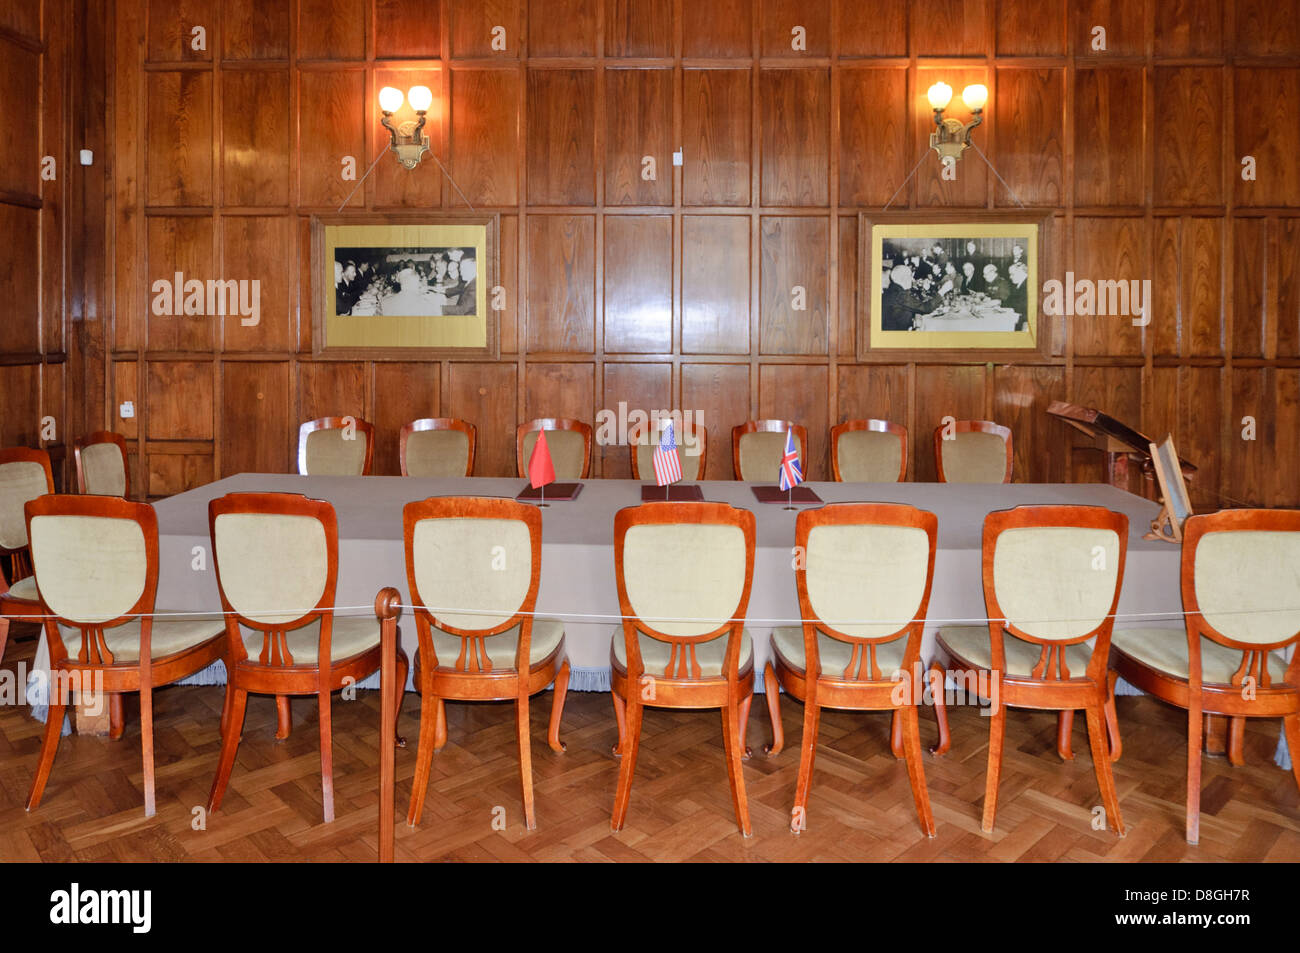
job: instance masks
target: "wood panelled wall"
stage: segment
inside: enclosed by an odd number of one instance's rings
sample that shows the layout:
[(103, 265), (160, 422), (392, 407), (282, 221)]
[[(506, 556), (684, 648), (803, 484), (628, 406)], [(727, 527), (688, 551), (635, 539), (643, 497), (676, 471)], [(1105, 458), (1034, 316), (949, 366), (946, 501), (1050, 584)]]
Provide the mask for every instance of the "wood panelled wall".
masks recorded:
[[(1300, 67), (1300, 17), (1278, 0), (224, 0), (116, 0), (107, 28), (109, 188), (101, 349), (88, 329), (85, 372), (72, 385), (89, 421), (128, 432), (140, 456), (136, 485), (157, 496), (242, 470), (288, 471), (297, 422), (324, 414), (360, 413), (378, 425), (377, 472), (396, 472), (398, 426), (415, 416), (456, 415), (479, 426), (478, 474), (512, 474), (514, 425), (535, 415), (592, 418), (604, 407), (701, 409), (713, 442), (708, 476), (730, 479), (729, 428), (755, 415), (794, 418), (810, 429), (810, 477), (828, 477), (828, 428), (847, 417), (883, 416), (913, 432), (912, 479), (934, 479), (928, 434), (944, 415), (993, 418), (1014, 428), (1017, 480), (1101, 479), (1097, 455), (1073, 449), (1069, 430), (1043, 415), (1052, 398), (1098, 406), (1156, 436), (1172, 430), (1183, 453), (1202, 467), (1193, 491), (1201, 504), (1300, 502)], [(973, 135), (1005, 182), (969, 151), (949, 183), (931, 154), (894, 204), (932, 215), (947, 207), (1054, 209), (1044, 277), (1152, 278), (1155, 298), (1148, 328), (1118, 317), (1047, 321), (1050, 356), (996, 364), (855, 359), (857, 211), (883, 208), (924, 150), (932, 123), (924, 93), (934, 80), (990, 87), (987, 121)], [(501, 282), (507, 290), (499, 362), (346, 363), (311, 360), (308, 216), (338, 209), (465, 208), (431, 160), (410, 174), (385, 155), (359, 190), (340, 176), (345, 155), (363, 171), (384, 145), (375, 96), (383, 84), (432, 88), (431, 144), (475, 207), (501, 212)], [(261, 279), (262, 323), (151, 315), (149, 286), (182, 270), (188, 276)], [(4, 351), (34, 355), (5, 385), (6, 396), (39, 386), (36, 353), (58, 341), (57, 327), (4, 330)], [(4, 166), (6, 195), (38, 192), (27, 158)], [(0, 206), (10, 233), (31, 234), (37, 215), (21, 203)], [(626, 448), (601, 448), (595, 475), (628, 475)], [(30, 21), (0, 40), (34, 62)], [(6, 159), (38, 129), (22, 114), (23, 135), (0, 140)], [(0, 282), (34, 314), (31, 287)], [(806, 289), (807, 310), (791, 310), (792, 286)], [(1257, 180), (1242, 181), (1241, 158), (1256, 159)], [(642, 156), (656, 159), (658, 179), (642, 180)], [(1241, 439), (1245, 416), (1255, 418), (1255, 441)], [(126, 399), (139, 411), (130, 421), (115, 414)], [(796, 26), (806, 33), (806, 50), (791, 49)], [(1105, 28), (1106, 50), (1093, 50), (1095, 27)], [(505, 50), (492, 49), (494, 28), (504, 28)]]

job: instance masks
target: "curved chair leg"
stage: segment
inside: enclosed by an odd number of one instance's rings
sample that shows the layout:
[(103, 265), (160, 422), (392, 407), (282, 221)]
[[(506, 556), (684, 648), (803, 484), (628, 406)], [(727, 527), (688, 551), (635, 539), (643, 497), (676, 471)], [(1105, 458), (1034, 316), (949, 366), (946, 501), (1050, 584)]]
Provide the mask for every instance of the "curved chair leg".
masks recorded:
[(919, 710), (914, 704), (895, 710), (895, 719), (901, 721), (905, 756), (909, 779), (921, 829), (929, 837), (937, 836), (923, 766), (919, 726)]
[(1244, 732), (1246, 724), (1246, 717), (1237, 716), (1229, 719), (1228, 725), (1226, 753), (1230, 764), (1235, 767), (1244, 766)]
[(559, 739), (559, 730), (571, 672), (570, 664), (567, 657), (562, 664), (555, 681), (553, 695), (552, 708), (548, 730), (548, 744), (553, 751), (560, 753), (567, 751), (567, 746)]
[(618, 785), (611, 820), (611, 830), (617, 832), (623, 829), (630, 801), (630, 792), (640, 738), (643, 707), (635, 690), (628, 699), (624, 700), (616, 698), (615, 705), (617, 712), (621, 701), (625, 706), (625, 724), (621, 731), (620, 749), (622, 757), (619, 769)]
[(247, 692), (235, 687), (231, 695), (229, 714), (226, 730), (222, 738), (222, 746), (216, 775), (210, 794), (207, 812), (212, 813), (219, 809), (233, 766), (242, 731), (246, 708)]
[(986, 790), (982, 821), (982, 830), (991, 834), (994, 829), (1005, 733), (1006, 710), (1005, 705), (999, 705), (990, 718), (990, 735), (986, 784)]
[(1073, 760), (1074, 756), (1071, 745), (1074, 716), (1074, 710), (1059, 710), (1058, 715), (1058, 724), (1057, 743), (1058, 755), (1065, 761)]
[(805, 698), (803, 730), (800, 747), (800, 765), (791, 820), (791, 831), (798, 833), (807, 827), (807, 806), (815, 758), (820, 719), (820, 707), (816, 700), (815, 692), (809, 691)]
[(1108, 690), (1104, 710), (1109, 739), (1110, 758), (1112, 762), (1116, 762), (1120, 759), (1122, 752), (1122, 743), (1118, 723), (1115, 702), (1115, 687), (1118, 677), (1117, 671), (1111, 670), (1108, 676)]
[(434, 739), (434, 753), (440, 752), (447, 742), (448, 732), (445, 699), (439, 695), (435, 700), (436, 718), (436, 729)]
[(890, 742), (891, 752), (897, 761), (905, 757), (904, 729), (900, 709), (895, 709), (891, 717), (890, 736)]
[(931, 666), (929, 673), (931, 684), (931, 691), (938, 733), (938, 740), (935, 746), (930, 749), (932, 754), (939, 756), (945, 754), (950, 750), (951, 742), (944, 696), (946, 676), (942, 668), (936, 663)]
[(416, 765), (413, 780), (411, 798), (408, 810), (407, 825), (413, 827), (418, 824), (422, 816), (433, 756), (436, 750), (436, 734), (441, 699), (431, 694), (431, 685), (422, 685), (421, 713)]
[(234, 686), (233, 680), (230, 676), (230, 666), (226, 665), (226, 683), (219, 729), (221, 737), (224, 738), (229, 724), (231, 708), (233, 701)]
[(125, 725), (124, 694), (115, 692), (108, 695), (109, 735), (110, 739), (116, 741), (123, 737)]
[(1102, 710), (1098, 707), (1090, 707), (1085, 710), (1089, 741), (1096, 775), (1104, 807), (1107, 813), (1110, 824), (1121, 838), (1125, 835), (1125, 829), (1120, 811), (1111, 762), (1107, 748), (1107, 734)]
[(276, 695), (277, 715), (277, 728), (275, 736), (275, 740), (285, 740), (291, 735), (292, 721), (290, 705), (290, 697), (286, 695)]
[(752, 837), (752, 831), (743, 775), (742, 758), (743, 744), (742, 737), (741, 710), (743, 703), (732, 702), (722, 706), (722, 717), (724, 740), (724, 751), (726, 756), (728, 779), (732, 797), (734, 810), (741, 833), (745, 837)]
[(1294, 714), (1283, 718), (1283, 730), (1290, 755), (1294, 777), (1298, 788), (1300, 788), (1300, 714)]
[(613, 748), (613, 754), (620, 757), (623, 752), (627, 734), (626, 717), (625, 713), (626, 705), (625, 701), (617, 692), (612, 690), (611, 697), (616, 716), (618, 739)]
[(749, 718), (753, 700), (753, 692), (742, 700), (739, 706), (739, 743), (742, 760), (749, 760), (752, 755), (751, 749), (747, 746), (746, 741)]
[(770, 756), (775, 756), (783, 750), (784, 744), (784, 737), (783, 726), (780, 713), (780, 686), (773, 666), (770, 662), (765, 666), (764, 677), (765, 698), (769, 714), (773, 741), (764, 747), (765, 752)]
[(1202, 735), (1204, 728), (1203, 714), (1199, 699), (1188, 708), (1188, 723), (1186, 825), (1186, 841), (1195, 846), (1199, 841), (1199, 824), (1202, 762)]
[(405, 737), (397, 733), (396, 725), (399, 718), (409, 670), (409, 661), (404, 651), (398, 647), (396, 654), (396, 690), (394, 694), (394, 743), (397, 748), (407, 748), (407, 741)]
[(2, 661), (7, 644), (10, 622), (8, 618), (0, 615), (0, 659)]
[(331, 694), (325, 690), (319, 690), (318, 695), (320, 747), (321, 772), (323, 803), (323, 819), (326, 824), (334, 821), (334, 796), (332, 770), (332, 719)]
[(47, 717), (38, 764), (26, 807), (26, 811), (32, 811), (39, 806), (60, 741), (68, 701), (65, 681), (56, 670), (49, 681), (51, 691)]
[[(144, 808), (146, 817), (153, 817), (156, 812), (156, 794), (154, 748), (152, 686), (145, 681), (140, 688), (140, 718), (143, 770)], [(122, 698), (118, 693), (117, 698)]]
[(533, 790), (530, 737), (529, 696), (524, 692), (516, 699), (516, 726), (519, 745), (522, 788), (526, 830), (536, 830)]

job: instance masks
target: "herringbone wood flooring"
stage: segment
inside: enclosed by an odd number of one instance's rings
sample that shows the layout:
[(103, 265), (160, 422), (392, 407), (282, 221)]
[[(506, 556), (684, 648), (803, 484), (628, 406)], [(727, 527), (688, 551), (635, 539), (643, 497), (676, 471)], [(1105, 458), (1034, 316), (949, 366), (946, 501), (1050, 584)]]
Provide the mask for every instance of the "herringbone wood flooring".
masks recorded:
[[(1271, 764), (1278, 723), (1252, 721), (1246, 735), (1247, 766), (1234, 769), (1222, 758), (1206, 758), (1200, 846), (1183, 842), (1184, 714), (1148, 698), (1122, 697), (1117, 702), (1125, 752), (1115, 771), (1128, 837), (1091, 829), (1092, 809), (1099, 801), (1081, 717), (1076, 719), (1073, 763), (1062, 763), (1055, 751), (1055, 718), (1048, 713), (1011, 712), (997, 826), (993, 836), (980, 832), (988, 723), (972, 709), (952, 710), (953, 751), (925, 765), (938, 831), (931, 841), (919, 834), (904, 765), (889, 754), (887, 715), (825, 712), (805, 833), (788, 832), (803, 706), (783, 700), (787, 750), (773, 760), (761, 753), (769, 732), (762, 698), (755, 698), (748, 740), (755, 753), (744, 769), (755, 835), (746, 841), (735, 828), (723, 763), (718, 713), (647, 711), (627, 827), (617, 835), (608, 830), (618, 765), (610, 753), (616, 727), (608, 694), (570, 693), (562, 729), (569, 751), (554, 755), (544, 741), (550, 694), (535, 698), (532, 724), (538, 831), (523, 829), (513, 722), (509, 704), (448, 704), (449, 741), (435, 759), (423, 821), (414, 830), (403, 823), (415, 760), (419, 700), (408, 693), (398, 727), (411, 744), (397, 755), (397, 859), (411, 861), (791, 861), (1300, 860), (1300, 798), (1291, 775)], [(218, 753), (219, 687), (175, 687), (156, 694), (158, 814), (143, 817), (138, 722), (130, 705), (124, 740), (71, 736), (64, 738), (42, 806), (30, 815), (23, 810), (43, 729), (22, 706), (0, 706), (0, 860), (109, 861), (373, 861), (377, 849), (377, 692), (362, 692), (356, 702), (334, 701), (336, 822), (321, 824), (318, 749), (314, 700), (295, 700), (293, 737), (276, 744), (273, 699), (250, 700), (243, 742), (223, 808), (196, 831), (194, 808), (205, 804)], [(11, 640), (5, 669), (32, 658), (35, 642)], [(927, 712), (922, 719), (923, 743), (933, 744), (935, 729)], [(492, 826), (497, 807), (505, 808), (505, 831)]]

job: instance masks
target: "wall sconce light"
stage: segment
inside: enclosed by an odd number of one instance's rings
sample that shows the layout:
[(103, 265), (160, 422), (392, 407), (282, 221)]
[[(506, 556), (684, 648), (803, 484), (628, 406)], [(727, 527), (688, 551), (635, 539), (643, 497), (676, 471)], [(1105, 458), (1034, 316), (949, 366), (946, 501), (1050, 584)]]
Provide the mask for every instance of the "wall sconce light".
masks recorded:
[(950, 158), (954, 160), (959, 159), (964, 151), (970, 144), (970, 131), (983, 121), (982, 114), (987, 101), (988, 89), (982, 84), (967, 85), (962, 93), (962, 100), (972, 114), (972, 120), (966, 124), (952, 118), (944, 118), (943, 113), (951, 101), (952, 87), (940, 80), (932, 85), (927, 92), (937, 129), (930, 134), (930, 145), (943, 160)]
[[(412, 171), (419, 164), (424, 153), (429, 152), (429, 138), (421, 133), (426, 121), (426, 115), (432, 103), (432, 94), (427, 86), (418, 85), (410, 88), (405, 97), (399, 89), (387, 85), (379, 93), (379, 101), (382, 114), (381, 124), (390, 131), (390, 148), (401, 165)], [(392, 116), (402, 105), (405, 98), (416, 112), (417, 120), (404, 122), (398, 128), (393, 125)]]

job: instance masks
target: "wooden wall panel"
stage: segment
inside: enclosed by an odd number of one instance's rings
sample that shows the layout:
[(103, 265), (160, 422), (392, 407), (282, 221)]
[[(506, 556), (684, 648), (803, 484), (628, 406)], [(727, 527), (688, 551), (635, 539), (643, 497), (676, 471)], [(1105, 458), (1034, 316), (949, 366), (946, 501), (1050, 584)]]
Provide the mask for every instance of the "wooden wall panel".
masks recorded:
[[(671, 205), (673, 198), (673, 109), (672, 74), (670, 70), (612, 69), (606, 71), (605, 123), (604, 130), (606, 145), (604, 183), (605, 205)], [(648, 169), (642, 162), (648, 156), (654, 160), (654, 169)], [(654, 179), (644, 177), (653, 170)]]
[(1263, 357), (1265, 348), (1267, 272), (1266, 268), (1267, 246), (1267, 221), (1260, 219), (1240, 219), (1233, 223), (1233, 286), (1231, 328), (1231, 345), (1234, 356)]
[(856, 0), (836, 0), (838, 7), (838, 27), (839, 55), (845, 57), (907, 56), (908, 51), (908, 16), (909, 0), (877, 0), (869, 5)]
[[(523, 34), (520, 16), (520, 0), (480, 0), (474, 3), (449, 3), (450, 37), (451, 52), (454, 57), (495, 57), (510, 58), (518, 56)], [(493, 50), (494, 32), (499, 26), (500, 50)]]
[[(135, 361), (118, 361), (113, 364), (111, 373), (112, 389), (110, 404), (113, 416), (112, 428), (132, 441), (138, 436), (140, 416), (142, 409), (139, 387), (139, 363)], [(131, 418), (120, 417), (119, 408), (123, 402), (132, 402), (135, 413)], [(231, 383), (227, 377), (227, 387)]]
[(595, 203), (595, 73), (591, 70), (542, 70), (530, 72), (528, 78), (527, 154), (528, 170), (528, 200), (533, 205), (591, 205)]
[[(1072, 0), (1068, 3), (1076, 55), (1099, 59), (1110, 57), (1142, 55), (1145, 51), (1145, 4), (1132, 3), (1127, 0)], [(1094, 31), (1097, 26), (1104, 27), (1105, 49), (1094, 49), (1096, 38)]]
[[(606, 364), (604, 370), (604, 395), (600, 406), (611, 411), (617, 422), (621, 403), (625, 404), (627, 412), (639, 409), (649, 416), (659, 410), (687, 409), (676, 407), (672, 399), (672, 367), (668, 364), (619, 363)], [(604, 476), (612, 478), (631, 478), (630, 449), (626, 444), (601, 443), (598, 430), (595, 453), (601, 464), (601, 471)], [(713, 430), (708, 429), (708, 440), (717, 440)], [(716, 451), (717, 445), (711, 445), (706, 452), (710, 455)], [(704, 425), (707, 429), (709, 423), (706, 419)]]
[[(16, 261), (8, 267), (0, 268), (0, 301), (4, 302), (5, 317), (0, 320), (0, 353), (25, 353), (30, 355), (40, 350), (39, 270)], [(32, 258), (39, 247), (39, 214), (36, 210), (12, 205), (0, 204), (0, 233), (11, 248), (32, 250)]]
[(750, 123), (751, 75), (747, 70), (686, 70), (683, 74), (683, 202), (688, 205), (748, 205), (750, 201)]
[(296, 472), (296, 446), (297, 422), (291, 423), (289, 365), (284, 363), (264, 362), (228, 362), (223, 365), (222, 411), (220, 433), (221, 477), (245, 472), (266, 473)]
[[(299, 73), (299, 136), (298, 143), (300, 204), (306, 206), (323, 206), (333, 213), (353, 191), (356, 182), (342, 180), (343, 156), (355, 157), (358, 170), (365, 170), (366, 153), (363, 118), (365, 114), (365, 73), (359, 70), (306, 70)], [(349, 208), (362, 207), (364, 195), (358, 189), (349, 202)]]
[(1248, 55), (1273, 55), (1278, 54), (1295, 56), (1300, 47), (1300, 23), (1297, 19), (1294, 9), (1273, 0), (1233, 0), (1229, 9), (1235, 12), (1235, 32), (1237, 53)]
[(298, 37), (298, 58), (310, 60), (355, 60), (365, 57), (369, 5), (366, 0), (299, 0)]
[(913, 480), (932, 483), (938, 479), (933, 449), (933, 430), (942, 424), (944, 416), (952, 416), (955, 420), (970, 419), (986, 419), (985, 402), (986, 373), (983, 365), (918, 365), (916, 369), (914, 426), (910, 433), (913, 449)]
[(224, 0), (221, 5), (223, 58), (228, 60), (251, 59), (288, 59), (291, 0)]
[[(838, 262), (846, 263), (835, 269), (838, 282), (837, 294), (838, 316), (831, 319), (838, 321), (836, 352), (840, 358), (852, 357), (855, 353), (858, 300), (856, 264), (858, 234), (857, 219), (851, 216), (840, 216), (838, 222)], [(845, 266), (851, 262), (856, 263), (852, 266)]]
[(1053, 207), (1063, 203), (1063, 70), (1007, 68), (997, 71), (995, 112), (998, 118), (994, 164), (1013, 191), (1009, 191), (999, 183), (997, 187), (997, 204), (1005, 205), (1023, 204), (1044, 207)]
[(441, 55), (441, 38), (440, 7), (425, 0), (375, 0), (375, 56), (379, 58), (433, 58)]
[(831, 48), (831, 0), (759, 0), (761, 21), (760, 44), (761, 55), (773, 57), (805, 56), (827, 56)]
[(0, 191), (8, 190), (34, 196), (40, 192), (40, 98), (40, 55), (13, 43), (6, 43), (0, 48), (4, 55), (0, 57), (0, 100), (11, 105), (6, 111), (6, 121), (0, 125)]
[(750, 220), (743, 216), (683, 216), (682, 264), (682, 352), (692, 354), (750, 353)]
[(376, 444), (372, 471), (382, 475), (400, 475), (399, 439), (401, 427), (410, 421), (423, 418), (444, 416), (440, 410), (440, 364), (403, 362), (399, 363), (376, 363), (375, 368), (375, 391), (373, 420), (376, 430)]
[(715, 0), (709, 3), (682, 3), (682, 28), (683, 56), (688, 57), (746, 57), (752, 54), (751, 28), (756, 0)]
[(222, 75), (222, 199), (224, 204), (240, 206), (287, 206), (290, 186), (289, 130), (283, 119), (289, 112), (289, 77), (288, 72), (264, 70), (224, 71)]
[(516, 472), (515, 430), (518, 423), (516, 406), (517, 382), (517, 366), (509, 363), (485, 364), (453, 362), (447, 365), (449, 378), (448, 401), (441, 412), (472, 422), (477, 428), (476, 453), (476, 473), (482, 475), (513, 476)]
[(4, 393), (6, 400), (6, 412), (0, 415), (0, 446), (40, 446), (40, 364), (23, 364), (18, 365), (0, 365), (0, 392)]
[(1219, 137), (1222, 111), (1222, 71), (1212, 68), (1199, 69), (1183, 66), (1155, 69), (1154, 91), (1155, 133), (1155, 204), (1160, 205), (1212, 205), (1220, 203), (1222, 177), (1220, 166), (1222, 147)]
[[(147, 221), (148, 259), (147, 287), (148, 319), (148, 348), (155, 351), (210, 351), (215, 341), (215, 319), (205, 314), (183, 313), (200, 303), (197, 299), (187, 303), (187, 287), (191, 281), (204, 282), (213, 275), (212, 220), (205, 216), (153, 216)], [(206, 311), (206, 284), (201, 303)], [(157, 281), (167, 282), (166, 286), (154, 287)], [(184, 280), (177, 288), (177, 273)], [(170, 314), (157, 314), (157, 310), (170, 311)], [(166, 300), (172, 298), (169, 309)]]
[[(1136, 426), (1140, 429), (1147, 427), (1142, 399), (1142, 371), (1140, 367), (1118, 366), (1081, 366), (1074, 369), (1074, 401), (1100, 410), (1122, 420), (1143, 422)], [(1072, 470), (1069, 479), (1073, 482), (1106, 482), (1104, 456), (1094, 449), (1077, 449), (1085, 441), (1067, 433), (1067, 440), (1076, 448), (1071, 452)]]
[[(171, 62), (182, 61), (210, 61), (215, 43), (219, 18), (213, 5), (202, 0), (148, 0), (148, 59), (155, 61)], [(202, 43), (193, 31), (197, 27), (202, 27), (207, 34)]]
[(765, 354), (826, 354), (829, 331), (827, 317), (829, 246), (826, 220), (820, 217), (784, 217), (768, 216), (761, 220), (761, 278), (760, 351)]
[(546, 417), (569, 417), (595, 424), (594, 363), (530, 363), (527, 368), (525, 377), (524, 420)]
[(995, 32), (996, 51), (999, 56), (1058, 56), (1066, 53), (1065, 20), (1060, 0), (996, 0), (997, 8)]
[(146, 403), (147, 437), (152, 440), (209, 440), (213, 439), (214, 403), (213, 365), (207, 362), (151, 361), (146, 364)]
[(903, 69), (844, 69), (840, 71), (839, 142), (840, 201), (842, 205), (884, 206), (907, 177), (910, 166), (906, 116), (892, 106), (906, 98), (907, 71)]
[[(516, 70), (456, 70), (452, 75), (451, 173), (474, 206), (510, 206), (518, 203), (519, 124), (518, 120), (519, 74)], [(458, 197), (453, 197), (453, 205), (464, 206)]]
[(1155, 0), (1155, 52), (1157, 56), (1179, 57), (1216, 56), (1222, 52), (1224, 0)]
[[(908, 414), (908, 368), (903, 365), (841, 365), (838, 369), (838, 414), (832, 425), (854, 419), (880, 419), (907, 426)], [(909, 433), (909, 457), (915, 451), (914, 436)]]
[(606, 218), (604, 238), (604, 349), (608, 352), (638, 352), (661, 353), (671, 352), (673, 340), (672, 300), (673, 256), (672, 217), (666, 216), (610, 216)]
[[(1076, 278), (1099, 283), (1103, 281), (1140, 282), (1146, 275), (1144, 264), (1143, 231), (1140, 220), (1125, 218), (1080, 218), (1075, 221), (1073, 268)], [(1073, 327), (1075, 353), (1083, 355), (1138, 355), (1142, 353), (1144, 328), (1133, 324), (1133, 314), (1099, 314), (1099, 305), (1092, 315), (1075, 315), (1069, 319)], [(1106, 309), (1111, 310), (1112, 300), (1108, 293)], [(1128, 309), (1133, 310), (1131, 298)]]
[[(829, 417), (825, 398), (828, 382), (828, 367), (816, 365), (786, 365), (766, 364), (759, 367), (759, 418), (789, 419), (803, 424), (808, 430), (808, 445), (803, 478), (809, 480), (826, 480), (832, 478), (829, 463)], [(778, 474), (772, 473), (769, 478), (775, 483)]]
[(1057, 451), (1067, 424), (1047, 415), (1047, 407), (1055, 400), (1063, 400), (1067, 397), (1064, 369), (1060, 367), (1020, 367), (1009, 365), (998, 367), (995, 372), (992, 419), (1011, 428), (1013, 435), (1013, 478), (1018, 481), (1068, 482), (1064, 454)]
[(601, 0), (529, 0), (527, 7), (529, 17), (528, 52), (530, 56), (593, 56), (596, 51), (597, 8)]
[(1141, 68), (1110, 67), (1079, 69), (1075, 75), (1075, 171), (1074, 182), (1075, 204), (1083, 206), (1121, 205), (1128, 206), (1140, 204), (1143, 198), (1143, 138), (1145, 85)]
[(358, 362), (307, 362), (298, 364), (298, 397), (299, 419), (293, 423), (292, 433), (296, 434), (299, 425), (303, 422), (326, 416), (350, 416), (367, 419), (366, 386), (368, 371), (366, 365)]
[(672, 5), (653, 0), (605, 0), (605, 55), (621, 57), (664, 57), (672, 55), (673, 32)]
[(147, 495), (154, 497), (166, 497), (182, 492), (191, 487), (204, 485), (213, 481), (215, 475), (212, 456), (197, 454), (174, 454), (156, 450), (149, 454), (146, 479)]
[(222, 275), (231, 280), (258, 281), (256, 324), (244, 324), (246, 317), (228, 308), (228, 316), (221, 321), (223, 349), (229, 351), (287, 351), (293, 349), (291, 326), (293, 311), (291, 304), (292, 238), (288, 220), (282, 217), (256, 216), (227, 216), (222, 221)]
[(147, 80), (148, 120), (147, 157), (148, 205), (185, 206), (209, 205), (212, 201), (212, 76), (209, 72), (185, 71), (150, 73)]
[(1257, 180), (1247, 181), (1242, 178), (1240, 164), (1234, 174), (1237, 204), (1248, 206), (1281, 206), (1300, 207), (1300, 164), (1295, 160), (1300, 151), (1300, 130), (1295, 121), (1295, 108), (1300, 99), (1300, 69), (1236, 69), (1234, 75), (1234, 102), (1245, 108), (1234, 108), (1235, 137), (1233, 155), (1237, 157), (1255, 156)]
[(989, 26), (988, 5), (996, 0), (929, 0), (924, 5), (914, 4), (912, 38), (915, 52), (922, 56), (950, 57), (965, 56), (982, 56), (987, 52), (989, 40)]
[(544, 352), (592, 352), (594, 348), (595, 222), (592, 216), (549, 215), (529, 217), (528, 222), (528, 350)]
[(1277, 321), (1277, 356), (1289, 358), (1300, 356), (1300, 219), (1277, 220), (1274, 226), (1277, 233), (1278, 264), (1276, 269), (1278, 294)]
[(828, 201), (828, 182), (830, 90), (829, 74), (823, 70), (764, 70), (761, 77), (760, 95), (761, 155), (761, 194), (763, 204), (781, 206), (825, 206)]
[(706, 464), (706, 477), (712, 480), (734, 479), (731, 445), (732, 429), (752, 418), (749, 391), (749, 365), (708, 363), (704, 364), (682, 364), (681, 405), (683, 410), (691, 409), (708, 430), (711, 443)]

